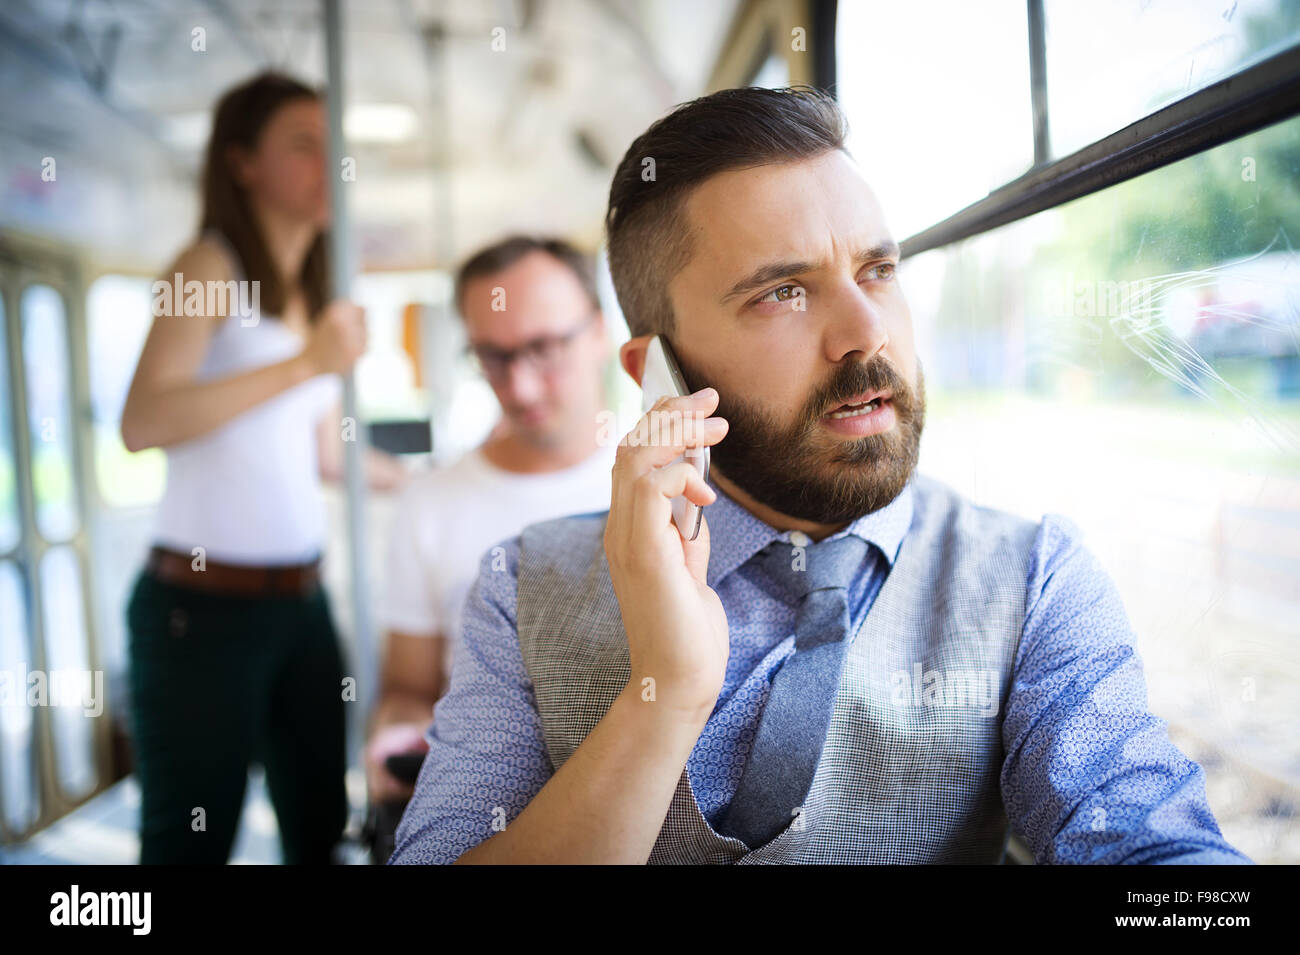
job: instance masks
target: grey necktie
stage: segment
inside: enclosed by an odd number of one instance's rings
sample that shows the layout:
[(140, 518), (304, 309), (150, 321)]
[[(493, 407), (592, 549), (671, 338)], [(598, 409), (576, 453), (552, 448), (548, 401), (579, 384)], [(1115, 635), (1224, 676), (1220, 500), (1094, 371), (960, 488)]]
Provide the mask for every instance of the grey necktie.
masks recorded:
[(752, 849), (765, 844), (791, 823), (809, 790), (824, 744), (839, 683), (849, 629), (847, 587), (868, 557), (868, 542), (851, 534), (805, 547), (801, 556), (791, 544), (777, 540), (753, 558), (774, 578), (784, 582), (798, 601), (795, 628), (795, 650), (775, 673), (752, 748), (734, 797), (720, 820), (718, 832), (738, 838)]

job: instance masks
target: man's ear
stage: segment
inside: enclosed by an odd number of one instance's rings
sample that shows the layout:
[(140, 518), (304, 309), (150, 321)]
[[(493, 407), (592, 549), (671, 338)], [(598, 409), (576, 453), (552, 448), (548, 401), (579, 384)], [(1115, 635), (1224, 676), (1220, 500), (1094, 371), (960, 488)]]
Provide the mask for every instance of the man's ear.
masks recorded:
[(628, 375), (640, 386), (642, 380), (647, 350), (653, 335), (642, 335), (630, 339), (621, 346), (619, 351), (620, 363)]

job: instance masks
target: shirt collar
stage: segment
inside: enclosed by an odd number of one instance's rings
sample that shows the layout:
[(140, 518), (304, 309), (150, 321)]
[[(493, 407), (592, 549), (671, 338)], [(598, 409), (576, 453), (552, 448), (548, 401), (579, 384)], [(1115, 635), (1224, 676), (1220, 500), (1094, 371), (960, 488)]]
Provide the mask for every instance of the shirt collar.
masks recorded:
[[(779, 531), (752, 514), (727, 494), (710, 478), (708, 482), (718, 496), (715, 502), (704, 509), (710, 532), (710, 557), (706, 583), (712, 588), (774, 540), (790, 541), (790, 532)], [(851, 533), (877, 546), (892, 567), (913, 518), (913, 487), (910, 477), (902, 492), (884, 507), (862, 516), (826, 539), (834, 539)]]

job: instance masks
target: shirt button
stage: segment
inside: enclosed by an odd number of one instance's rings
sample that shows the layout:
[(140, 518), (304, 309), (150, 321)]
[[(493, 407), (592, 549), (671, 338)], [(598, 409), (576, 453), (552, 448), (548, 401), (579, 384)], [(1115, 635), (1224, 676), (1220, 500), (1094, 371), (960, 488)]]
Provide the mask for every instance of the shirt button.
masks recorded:
[(790, 543), (798, 547), (808, 547), (811, 543), (811, 539), (804, 533), (798, 530), (792, 530), (789, 536)]

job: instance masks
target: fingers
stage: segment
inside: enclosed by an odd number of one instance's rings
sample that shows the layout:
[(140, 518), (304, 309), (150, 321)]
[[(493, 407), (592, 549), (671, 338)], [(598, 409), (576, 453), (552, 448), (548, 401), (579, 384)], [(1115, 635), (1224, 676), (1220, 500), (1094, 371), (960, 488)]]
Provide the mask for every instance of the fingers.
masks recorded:
[(638, 421), (637, 426), (622, 439), (616, 454), (614, 470), (629, 472), (635, 477), (654, 467), (661, 467), (671, 461), (687, 448), (714, 445), (724, 437), (729, 426), (725, 418), (707, 416), (717, 407), (718, 393), (710, 387), (695, 395), (662, 398)]
[(424, 752), (428, 750), (428, 743), (424, 736), (425, 727), (417, 723), (392, 723), (379, 727), (373, 734), (366, 748), (367, 756), (378, 763), (382, 763), (387, 756), (400, 753)]
[(638, 422), (637, 426), (619, 442), (612, 471), (611, 516), (617, 521), (624, 484), (653, 469), (663, 467), (690, 447), (714, 445), (725, 436), (729, 426), (725, 419), (704, 417), (717, 407), (718, 393), (711, 387), (693, 395), (661, 398)]
[(659, 496), (666, 500), (685, 495), (689, 501), (705, 507), (716, 499), (716, 494), (704, 479), (699, 470), (689, 461), (684, 460), (674, 464), (648, 472), (635, 482), (637, 491), (649, 499)]
[(702, 514), (699, 532), (694, 541), (683, 540), (683, 545), (687, 567), (692, 576), (701, 583), (706, 583), (709, 558), (711, 552), (710, 535), (707, 516)]
[(688, 460), (672, 463), (689, 449), (707, 447), (721, 441), (728, 431), (726, 419), (706, 416), (717, 407), (718, 393), (710, 387), (690, 396), (662, 397), (619, 444), (613, 469), (610, 515), (606, 527), (607, 551), (610, 544), (627, 551), (627, 559), (659, 561), (664, 555), (654, 556), (655, 547), (671, 541), (663, 532), (672, 528), (672, 499), (681, 496), (701, 507), (711, 504), (717, 497), (698, 469)]
[(681, 496), (699, 506), (704, 507), (716, 500), (716, 495), (695, 466), (688, 461), (681, 461), (666, 467), (647, 472), (635, 480), (632, 499), (629, 503), (632, 541), (654, 540), (648, 535), (658, 535), (672, 520), (672, 499)]
[(345, 299), (340, 299), (332, 302), (326, 316), (327, 322), (333, 341), (332, 347), (337, 357), (338, 370), (343, 371), (351, 368), (364, 353), (367, 345), (368, 330), (365, 321), (365, 311), (363, 307)]

